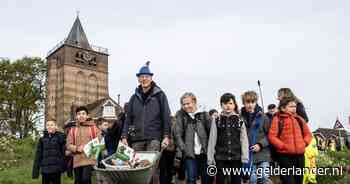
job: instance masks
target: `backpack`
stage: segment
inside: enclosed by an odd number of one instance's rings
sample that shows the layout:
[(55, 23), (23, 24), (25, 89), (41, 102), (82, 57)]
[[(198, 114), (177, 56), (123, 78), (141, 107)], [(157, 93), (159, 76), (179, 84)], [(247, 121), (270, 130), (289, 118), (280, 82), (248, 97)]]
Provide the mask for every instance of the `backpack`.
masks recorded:
[[(73, 137), (73, 145), (77, 144), (76, 143), (77, 133), (78, 128), (76, 127), (72, 127), (69, 131), (69, 135)], [(89, 126), (90, 130), (90, 138), (91, 140), (97, 137), (97, 130), (96, 126)]]

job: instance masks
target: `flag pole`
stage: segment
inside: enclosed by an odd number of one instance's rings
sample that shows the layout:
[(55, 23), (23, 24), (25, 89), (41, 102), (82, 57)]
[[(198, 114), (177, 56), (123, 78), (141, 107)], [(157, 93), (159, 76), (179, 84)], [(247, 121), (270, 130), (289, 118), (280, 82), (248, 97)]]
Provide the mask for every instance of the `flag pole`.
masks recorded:
[(261, 103), (263, 111), (265, 114), (264, 104), (262, 92), (260, 80), (257, 81), (258, 84), (260, 96), (261, 101), (262, 105)]

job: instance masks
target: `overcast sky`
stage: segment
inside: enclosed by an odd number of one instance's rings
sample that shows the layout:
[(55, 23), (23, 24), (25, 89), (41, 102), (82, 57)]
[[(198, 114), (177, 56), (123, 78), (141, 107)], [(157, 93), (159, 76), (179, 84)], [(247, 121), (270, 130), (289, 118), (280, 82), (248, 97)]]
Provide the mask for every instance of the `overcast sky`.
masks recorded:
[(47, 52), (67, 36), (76, 16), (76, 11), (80, 11), (80, 19), (91, 44), (109, 48), (109, 91), (111, 96), (115, 98), (121, 93), (121, 103), (126, 102), (134, 91), (137, 84), (135, 74), (147, 60), (151, 60), (151, 69), (155, 74), (154, 79), (168, 96), (173, 114), (180, 108), (179, 99), (182, 94), (187, 91), (193, 92), (198, 96), (199, 102), (205, 109), (219, 108), (219, 96), (225, 92), (231, 92), (238, 97), (246, 90), (258, 90), (257, 80), (261, 80), (265, 105), (276, 102), (277, 90), (282, 87), (290, 87), (304, 103), (313, 129), (320, 127), (332, 127), (337, 116), (345, 126), (349, 128), (348, 116), (350, 115), (350, 79), (349, 75), (350, 63), (350, 1), (325, 0), (275, 1), (270, 0), (242, 1), (179, 0), (169, 1), (160, 0), (136, 1), (74, 1), (62, 0), (58, 1), (2, 0), (0, 4), (0, 56), (15, 59), (24, 56), (36, 56), (45, 57)]

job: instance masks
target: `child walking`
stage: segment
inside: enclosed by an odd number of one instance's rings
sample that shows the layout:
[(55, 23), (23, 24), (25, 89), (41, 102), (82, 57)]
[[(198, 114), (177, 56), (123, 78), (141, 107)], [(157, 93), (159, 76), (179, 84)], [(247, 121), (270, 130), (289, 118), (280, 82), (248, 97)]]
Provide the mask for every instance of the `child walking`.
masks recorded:
[(242, 163), (247, 163), (249, 158), (248, 157), (248, 146), (249, 146), (246, 127), (243, 118), (239, 115), (238, 106), (234, 95), (230, 93), (226, 93), (221, 96), (220, 102), (222, 109), (220, 116), (212, 122), (210, 132), (208, 147), (208, 164), (211, 165), (216, 164), (217, 168), (217, 175), (216, 183), (225, 183), (225, 179), (226, 180), (230, 179), (232, 184), (237, 184), (241, 183), (241, 175), (239, 174), (224, 175), (223, 170), (225, 168), (239, 169), (242, 167)]
[(64, 171), (65, 165), (64, 157), (65, 153), (65, 143), (66, 145), (65, 135), (62, 133), (57, 131), (57, 127), (55, 119), (51, 119), (46, 122), (46, 129), (44, 132), (44, 136), (40, 138), (38, 143), (34, 161), (33, 168), (32, 178), (34, 179), (38, 178), (41, 170), (42, 180), (42, 184), (61, 184), (61, 175)]
[[(297, 100), (292, 97), (287, 97), (282, 99), (281, 100), (279, 106), (279, 112), (274, 116), (268, 136), (270, 142), (275, 148), (277, 152), (278, 158), (277, 160), (281, 168), (286, 169), (290, 168), (290, 170), (294, 169), (300, 169), (304, 168), (304, 155), (305, 149), (310, 143), (312, 139), (312, 135), (308, 126), (305, 121), (301, 116), (297, 115)], [(291, 183), (299, 184), (303, 184), (303, 172), (300, 172), (299, 175), (296, 173), (287, 173), (287, 175), (280, 175), (283, 184), (293, 184)]]
[(95, 138), (100, 134), (100, 131), (93, 122), (87, 120), (88, 118), (88, 110), (85, 106), (81, 106), (76, 109), (76, 126), (70, 129), (67, 141), (67, 148), (73, 155), (73, 164), (74, 172), (75, 184), (91, 184), (91, 177), (93, 169), (92, 166), (96, 164), (95, 158), (88, 158), (83, 151), (86, 144)]
[(258, 96), (256, 92), (252, 91), (246, 91), (242, 96), (242, 101), (244, 106), (241, 111), (242, 116), (246, 121), (247, 125), (250, 148), (250, 157), (248, 166), (251, 170), (249, 183), (252, 184), (269, 184), (269, 176), (265, 173), (257, 172), (258, 168), (264, 170), (269, 169), (269, 164), (271, 160), (270, 149), (268, 139), (268, 134), (270, 126), (270, 121), (268, 117), (264, 113), (262, 108), (257, 104)]
[(208, 135), (210, 130), (211, 118), (207, 112), (202, 112), (198, 109), (197, 104), (197, 98), (192, 92), (187, 92), (180, 98), (181, 108), (176, 114), (175, 135), (176, 133), (177, 152), (176, 159), (184, 161), (185, 170), (187, 177), (187, 184), (195, 184), (200, 176), (202, 184), (211, 184), (212, 180), (207, 174), (207, 153)]

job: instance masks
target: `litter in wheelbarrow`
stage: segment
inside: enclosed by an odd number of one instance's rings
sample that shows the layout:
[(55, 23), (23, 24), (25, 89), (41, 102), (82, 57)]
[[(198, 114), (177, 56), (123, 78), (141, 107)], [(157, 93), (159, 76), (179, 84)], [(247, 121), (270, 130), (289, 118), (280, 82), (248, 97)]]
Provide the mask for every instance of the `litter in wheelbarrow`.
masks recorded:
[(131, 167), (128, 165), (124, 167), (114, 165), (112, 159), (116, 160), (116, 156), (115, 154), (101, 161), (103, 165), (104, 164), (106, 168), (105, 169), (94, 167), (95, 171), (100, 175), (108, 179), (111, 183), (115, 183), (120, 184), (118, 183), (139, 184), (147, 184), (151, 181), (152, 177), (158, 166), (158, 162), (160, 158), (160, 152), (154, 151), (142, 151), (138, 152), (134, 152), (138, 155), (140, 161), (138, 162), (141, 166), (134, 165), (137, 167)]
[(126, 160), (121, 160), (120, 158), (120, 154), (116, 153), (112, 155), (106, 159), (102, 160), (103, 165), (107, 168), (119, 170), (122, 169), (127, 169), (142, 168), (150, 166), (154, 160), (155, 155), (153, 154), (145, 153), (139, 152), (141, 153), (135, 152), (133, 158), (134, 159)]
[(137, 153), (135, 153), (134, 149), (133, 149), (126, 145), (122, 143), (121, 142), (118, 146), (116, 153), (115, 153), (107, 160), (103, 163), (106, 167), (113, 167), (117, 169), (134, 168), (145, 167), (151, 164), (151, 162), (147, 159), (142, 159), (141, 161), (139, 154)]
[[(152, 164), (151, 163), (149, 160), (137, 160), (131, 164), (131, 163), (127, 161), (123, 161), (118, 159), (111, 159), (109, 164), (112, 166), (114, 166), (122, 168), (137, 168), (146, 167)], [(107, 162), (106, 164), (108, 164)]]

